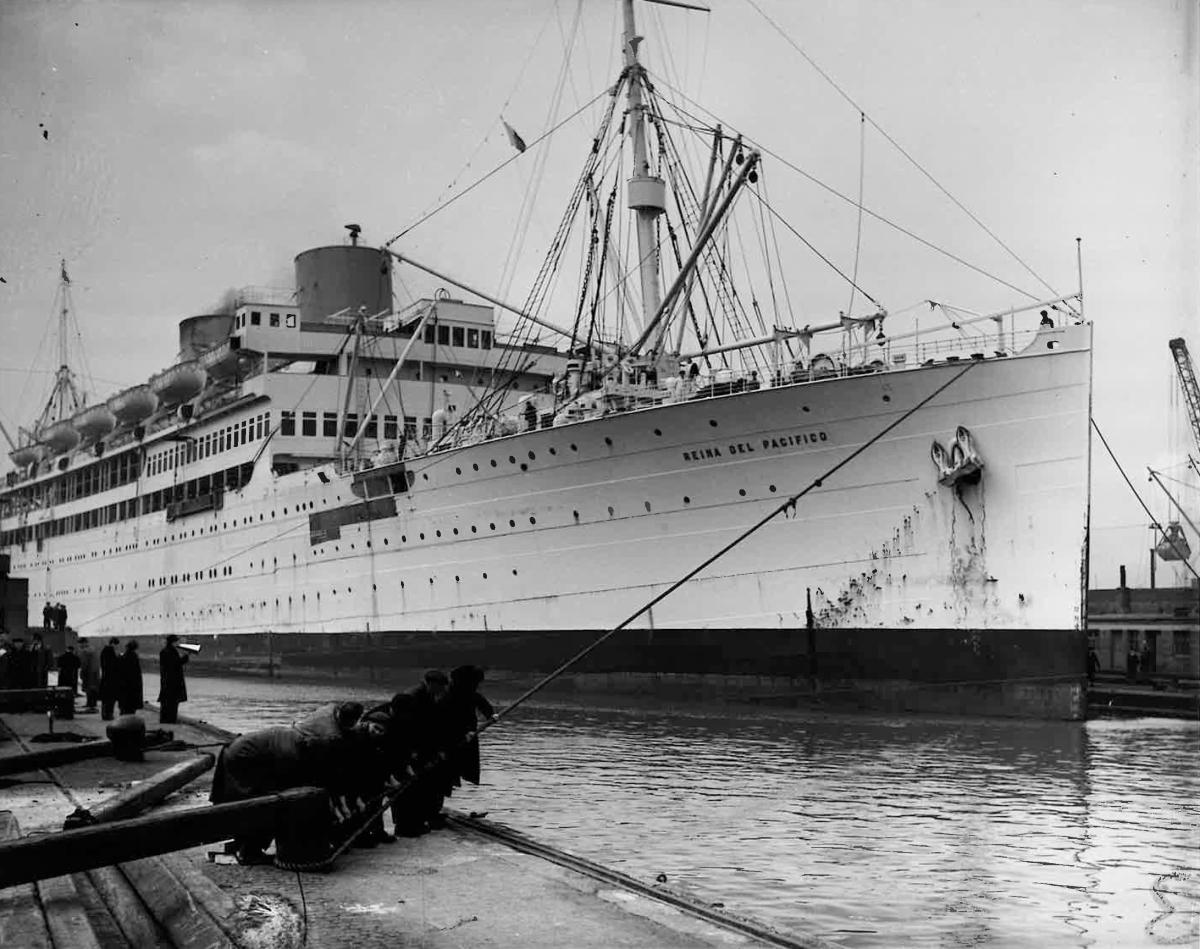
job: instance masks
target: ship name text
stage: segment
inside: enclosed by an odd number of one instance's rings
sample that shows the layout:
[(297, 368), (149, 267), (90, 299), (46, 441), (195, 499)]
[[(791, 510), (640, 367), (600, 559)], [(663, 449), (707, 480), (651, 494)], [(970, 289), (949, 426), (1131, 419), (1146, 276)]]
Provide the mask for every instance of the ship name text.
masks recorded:
[(709, 460), (756, 453), (760, 451), (776, 451), (792, 447), (817, 445), (828, 441), (828, 435), (823, 429), (771, 437), (765, 437), (750, 441), (742, 441), (687, 450), (682, 452), (683, 461), (700, 462)]

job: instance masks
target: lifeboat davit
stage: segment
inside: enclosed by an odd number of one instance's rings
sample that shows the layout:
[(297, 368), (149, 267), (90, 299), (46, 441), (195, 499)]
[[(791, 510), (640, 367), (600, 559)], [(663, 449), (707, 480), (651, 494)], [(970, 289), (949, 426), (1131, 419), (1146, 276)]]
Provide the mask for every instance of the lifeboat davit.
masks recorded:
[(172, 407), (192, 399), (203, 390), (206, 380), (206, 373), (194, 360), (177, 364), (151, 378), (149, 385), (162, 406)]
[(9, 456), (14, 465), (19, 468), (23, 468), (40, 460), (45, 456), (46, 451), (44, 446), (39, 444), (32, 444), (17, 448), (10, 452)]
[(98, 404), (85, 409), (73, 417), (72, 421), (83, 442), (88, 443), (94, 442), (107, 436), (115, 429), (117, 421), (115, 414), (109, 410), (106, 404)]
[(41, 441), (49, 447), (52, 453), (59, 454), (72, 450), (80, 443), (81, 435), (70, 419), (57, 422), (47, 427), (39, 433)]
[(135, 424), (150, 416), (158, 406), (158, 399), (148, 384), (141, 384), (125, 390), (111, 397), (106, 403), (108, 408), (115, 416), (119, 425), (126, 426)]

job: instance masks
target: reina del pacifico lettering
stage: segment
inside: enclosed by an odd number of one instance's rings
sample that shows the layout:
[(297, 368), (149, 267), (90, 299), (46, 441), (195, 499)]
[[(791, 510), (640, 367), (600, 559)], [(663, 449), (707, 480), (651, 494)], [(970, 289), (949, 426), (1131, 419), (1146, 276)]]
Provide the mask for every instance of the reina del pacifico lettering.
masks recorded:
[(792, 447), (811, 447), (828, 441), (828, 434), (822, 430), (809, 431), (771, 437), (761, 437), (751, 441), (741, 441), (687, 450), (682, 452), (683, 460), (691, 462), (698, 462), (740, 455), (754, 454), (760, 451), (776, 451)]

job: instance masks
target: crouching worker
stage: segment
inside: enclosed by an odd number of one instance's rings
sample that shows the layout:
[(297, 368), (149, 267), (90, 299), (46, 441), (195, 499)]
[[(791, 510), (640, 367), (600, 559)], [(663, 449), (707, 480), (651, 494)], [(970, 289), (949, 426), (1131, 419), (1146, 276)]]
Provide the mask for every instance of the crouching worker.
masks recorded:
[[(335, 798), (348, 792), (346, 762), (353, 759), (360, 744), (355, 730), (361, 707), (348, 702), (349, 708), (328, 706), (292, 725), (269, 728), (242, 735), (222, 749), (215, 768), (210, 799), (215, 804), (239, 801), (301, 787), (325, 788)], [(240, 863), (266, 862), (265, 852), (275, 835), (274, 827), (264, 827), (258, 831), (240, 836), (234, 840), (235, 853)], [(304, 833), (325, 838), (326, 845), (332, 829), (332, 819), (325, 826), (306, 828)], [(323, 849), (320, 842), (313, 840), (314, 846), (303, 849), (319, 852)]]

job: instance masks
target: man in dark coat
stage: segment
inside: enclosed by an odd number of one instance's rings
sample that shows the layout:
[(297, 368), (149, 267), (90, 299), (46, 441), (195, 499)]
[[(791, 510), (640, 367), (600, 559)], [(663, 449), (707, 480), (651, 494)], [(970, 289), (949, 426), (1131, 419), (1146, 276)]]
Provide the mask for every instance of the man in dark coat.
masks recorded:
[(55, 665), (55, 658), (50, 649), (46, 647), (42, 635), (34, 632), (31, 653), (31, 663), (33, 676), (32, 687), (43, 688), (48, 685), (48, 673)]
[(131, 714), (144, 707), (142, 674), (138, 652), (138, 644), (136, 640), (131, 640), (125, 645), (125, 650), (119, 661), (118, 688), (117, 701), (119, 710), (122, 715)]
[(451, 743), (449, 752), (456, 776), (477, 786), (480, 778), (480, 754), (477, 734), (477, 714), (490, 721), (496, 717), (493, 707), (477, 689), (484, 679), (484, 671), (472, 664), (454, 668), (450, 674), (450, 686), (445, 699), (445, 713), (447, 720), (447, 736)]
[(81, 663), (76, 653), (73, 645), (68, 645), (65, 652), (56, 660), (59, 673), (59, 687), (70, 687), (73, 696), (78, 693), (78, 676)]
[(175, 645), (180, 640), (177, 635), (171, 634), (166, 637), (165, 645), (159, 654), (160, 688), (158, 699), (160, 706), (160, 722), (164, 724), (176, 723), (178, 719), (178, 705), (187, 700), (186, 684), (183, 667), (187, 664), (189, 657)]
[(86, 709), (92, 711), (96, 709), (100, 685), (100, 673), (97, 655), (93, 652), (88, 638), (79, 638), (80, 681), (81, 689), (86, 698)]
[(435, 669), (426, 672), (421, 683), (407, 692), (410, 699), (409, 711), (412, 723), (414, 759), (418, 776), (413, 790), (407, 795), (411, 811), (421, 823), (434, 828), (443, 824), (440, 814), (445, 797), (453, 787), (453, 779), (447, 753), (449, 730), (444, 701), (450, 683), (444, 672)]
[(100, 680), (99, 693), (101, 705), (102, 720), (112, 720), (114, 716), (114, 706), (119, 698), (120, 688), (120, 659), (116, 648), (119, 642), (114, 636), (102, 650), (100, 656)]
[(54, 608), (50, 602), (46, 602), (42, 610), (43, 620), (43, 630), (48, 633), (51, 629), (53, 624), (55, 613)]

